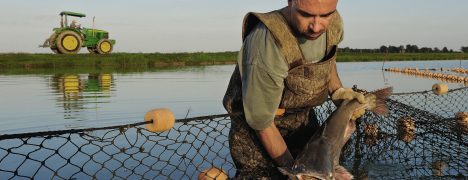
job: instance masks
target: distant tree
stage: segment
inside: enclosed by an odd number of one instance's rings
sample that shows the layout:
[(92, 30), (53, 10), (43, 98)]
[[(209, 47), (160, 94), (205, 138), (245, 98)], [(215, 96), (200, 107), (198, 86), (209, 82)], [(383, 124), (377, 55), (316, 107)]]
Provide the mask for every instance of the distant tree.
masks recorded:
[(381, 53), (388, 53), (388, 49), (387, 46), (382, 45), (379, 49)]
[(468, 47), (463, 47), (462, 45), (461, 50), (463, 53), (468, 53)]
[(447, 47), (443, 47), (442, 52), (444, 53), (448, 53), (449, 51)]
[(342, 50), (344, 50), (344, 52), (350, 52), (350, 48), (348, 47), (346, 47)]
[(388, 48), (388, 52), (393, 53), (398, 53), (399, 52), (399, 48), (395, 46), (389, 46)]
[(408, 52), (415, 53), (419, 52), (419, 47), (416, 45), (412, 45), (408, 44), (407, 46), (406, 44), (406, 51)]
[[(352, 48), (348, 47), (340, 48), (339, 47), (338, 52), (355, 53), (408, 53), (430, 53), (434, 52), (438, 53), (443, 52), (443, 53), (454, 52), (452, 49), (448, 49), (447, 47), (442, 47), (444, 48), (440, 49), (437, 47), (432, 48), (430, 47), (424, 47), (420, 48), (416, 45), (407, 44), (407, 45), (394, 46), (392, 45), (387, 46), (383, 45), (379, 48), (373, 49), (368, 49)], [(462, 52), (468, 52), (468, 46), (463, 48), (463, 46), (460, 48)]]
[(410, 53), (413, 52), (412, 47), (410, 44), (408, 44), (404, 47), (406, 47), (405, 50), (406, 53)]
[(399, 48), (399, 53), (405, 53), (405, 49), (403, 45), (401, 45), (397, 48)]
[(428, 53), (432, 52), (432, 48), (425, 47), (421, 47), (423, 48), (419, 49), (419, 52)]
[(417, 45), (413, 45), (413, 47), (415, 50), (415, 52), (420, 52), (421, 51), (419, 47)]

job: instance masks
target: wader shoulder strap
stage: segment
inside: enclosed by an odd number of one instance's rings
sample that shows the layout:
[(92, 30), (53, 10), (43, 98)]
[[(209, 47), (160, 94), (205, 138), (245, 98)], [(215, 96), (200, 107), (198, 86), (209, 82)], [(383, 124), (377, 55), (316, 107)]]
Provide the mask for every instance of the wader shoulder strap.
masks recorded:
[[(338, 11), (336, 11), (336, 12), (332, 14), (332, 18), (329, 26), (327, 30), (327, 48), (326, 52), (327, 56), (332, 56), (334, 55), (333, 49), (336, 48), (336, 47), (340, 40), (343, 34), (343, 24), (342, 19)], [(331, 51), (333, 54), (330, 54)]]
[(267, 28), (272, 34), (278, 46), (285, 57), (290, 69), (291, 69), (300, 65), (303, 64), (303, 55), (300, 48), (296, 38), (292, 33), (288, 24), (284, 18), (279, 11), (274, 11), (267, 13), (249, 13), (245, 16), (244, 20), (243, 33), (243, 41), (246, 37), (255, 26), (261, 21)]

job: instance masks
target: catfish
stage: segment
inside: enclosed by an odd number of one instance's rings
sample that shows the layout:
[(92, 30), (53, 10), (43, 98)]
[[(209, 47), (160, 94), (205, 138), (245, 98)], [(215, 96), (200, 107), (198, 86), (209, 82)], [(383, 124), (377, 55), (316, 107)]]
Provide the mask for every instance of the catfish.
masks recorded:
[(392, 87), (389, 87), (365, 94), (366, 103), (359, 103), (356, 99), (350, 100), (343, 100), (337, 109), (329, 116), (325, 122), (311, 138), (298, 155), (292, 167), (278, 167), (279, 171), (291, 179), (318, 179), (322, 180), (339, 179), (351, 179), (354, 177), (345, 168), (339, 165), (339, 160), (343, 146), (344, 146), (356, 129), (355, 121), (351, 118), (354, 112), (362, 110), (368, 110), (380, 115), (386, 115), (389, 111), (385, 103), (386, 99), (392, 94)]

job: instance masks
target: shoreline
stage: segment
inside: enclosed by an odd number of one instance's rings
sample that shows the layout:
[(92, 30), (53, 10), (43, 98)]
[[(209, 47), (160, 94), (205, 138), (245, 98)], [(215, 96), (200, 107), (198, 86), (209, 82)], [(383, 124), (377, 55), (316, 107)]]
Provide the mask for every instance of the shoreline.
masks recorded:
[[(0, 53), (0, 72), (9, 69), (49, 69), (78, 68), (118, 70), (127, 69), (147, 69), (162, 68), (196, 66), (235, 64), (237, 57), (237, 52), (218, 52), (210, 53), (206, 52), (186, 53), (115, 53), (107, 55), (83, 54), (70, 55), (15, 53)], [(394, 61), (411, 61), (434, 60), (467, 60), (468, 56), (463, 53), (458, 52), (454, 53), (347, 53), (339, 52), (337, 58), (337, 62), (371, 62)]]

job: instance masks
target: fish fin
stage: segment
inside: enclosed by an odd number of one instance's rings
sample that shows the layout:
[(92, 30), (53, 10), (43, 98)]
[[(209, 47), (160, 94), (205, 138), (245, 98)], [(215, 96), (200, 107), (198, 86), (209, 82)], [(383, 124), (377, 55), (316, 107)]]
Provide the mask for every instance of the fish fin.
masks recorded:
[(342, 166), (339, 165), (335, 167), (335, 179), (338, 180), (350, 180), (354, 178), (355, 177)]
[(389, 110), (385, 102), (392, 93), (393, 89), (392, 87), (388, 87), (386, 88), (380, 89), (373, 92), (371, 93), (374, 94), (376, 98), (375, 103), (375, 108), (372, 108), (371, 111), (379, 115), (385, 115), (389, 113)]

